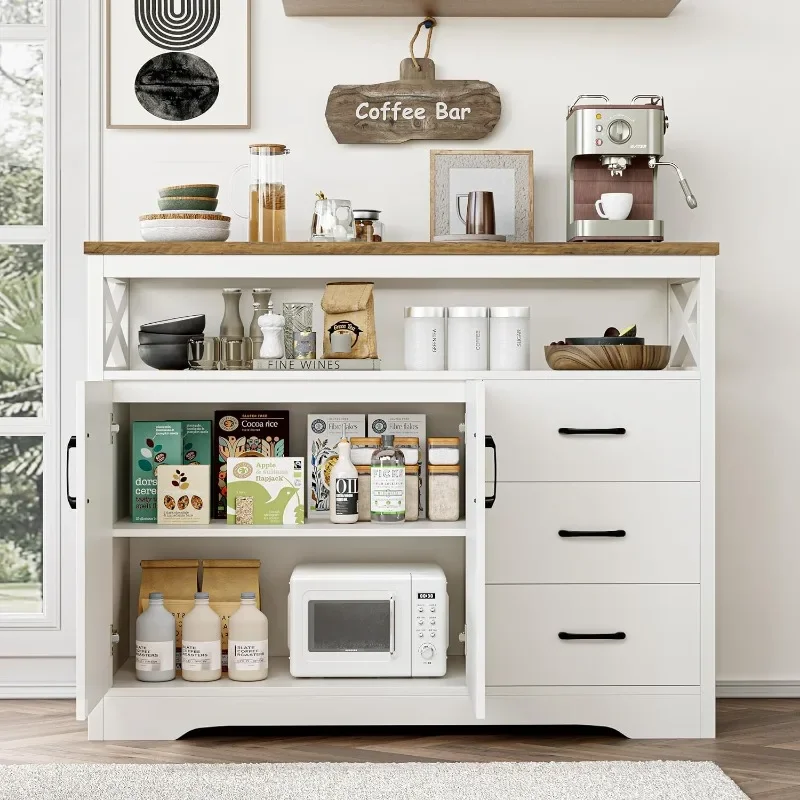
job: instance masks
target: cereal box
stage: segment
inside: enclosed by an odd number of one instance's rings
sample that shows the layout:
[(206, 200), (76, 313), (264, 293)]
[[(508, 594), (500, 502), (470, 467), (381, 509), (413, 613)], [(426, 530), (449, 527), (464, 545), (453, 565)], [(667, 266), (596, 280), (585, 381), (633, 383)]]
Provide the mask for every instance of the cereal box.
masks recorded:
[(329, 475), (338, 458), (337, 445), (342, 438), (363, 437), (365, 429), (365, 418), (363, 414), (308, 414), (307, 451), (308, 455), (309, 475), (307, 490), (307, 503), (310, 514), (330, 514), (329, 484)]
[(195, 464), (211, 466), (212, 444), (212, 422), (208, 420), (181, 420), (182, 431), (183, 465)]
[(158, 483), (158, 523), (176, 525), (210, 524), (210, 467), (206, 465), (170, 465), (164, 464), (159, 467), (157, 479)]
[(304, 458), (230, 458), (227, 465), (227, 524), (250, 525), (303, 525), (305, 516), (304, 497)]
[(131, 521), (139, 523), (157, 523), (157, 474), (162, 464), (183, 464), (181, 423), (176, 421), (138, 421), (132, 423), (132, 468)]

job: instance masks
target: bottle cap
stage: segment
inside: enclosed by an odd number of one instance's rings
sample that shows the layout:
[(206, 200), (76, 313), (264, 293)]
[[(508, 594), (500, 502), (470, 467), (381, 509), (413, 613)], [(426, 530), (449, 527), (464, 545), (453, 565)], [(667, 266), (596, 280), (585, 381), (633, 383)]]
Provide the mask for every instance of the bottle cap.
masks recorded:
[(255, 596), (255, 592), (242, 592), (241, 594), (241, 598), (242, 600), (249, 599), (255, 600), (256, 594)]
[(149, 595), (149, 599), (150, 601), (161, 600), (163, 601), (163, 593), (159, 592), (150, 592)]
[(209, 599), (209, 594), (206, 592), (196, 592), (194, 596), (196, 600), (201, 599)]
[(394, 434), (381, 434), (381, 443), (383, 447), (394, 447), (394, 441), (395, 437)]

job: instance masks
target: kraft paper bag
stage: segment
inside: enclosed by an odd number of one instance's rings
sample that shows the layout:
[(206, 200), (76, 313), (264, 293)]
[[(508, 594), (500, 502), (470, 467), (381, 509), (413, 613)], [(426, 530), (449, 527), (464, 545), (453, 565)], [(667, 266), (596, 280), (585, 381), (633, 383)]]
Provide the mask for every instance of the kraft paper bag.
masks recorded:
[[(373, 283), (336, 282), (327, 284), (321, 305), (325, 315), (325, 329), (323, 333), (323, 357), (341, 359), (378, 359), (375, 325)], [(331, 333), (348, 332), (352, 339), (352, 349), (350, 353), (333, 352), (331, 348)]]

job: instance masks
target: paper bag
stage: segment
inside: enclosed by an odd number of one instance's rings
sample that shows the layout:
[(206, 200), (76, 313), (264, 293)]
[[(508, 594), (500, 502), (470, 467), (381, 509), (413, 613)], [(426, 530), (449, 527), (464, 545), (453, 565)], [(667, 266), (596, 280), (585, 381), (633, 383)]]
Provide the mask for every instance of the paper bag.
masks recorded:
[[(325, 315), (325, 329), (323, 333), (323, 358), (378, 359), (374, 309), (373, 283), (358, 283), (342, 282), (327, 284), (321, 305)], [(352, 341), (352, 348), (350, 353), (334, 352), (331, 348), (331, 334), (343, 332), (350, 334)]]

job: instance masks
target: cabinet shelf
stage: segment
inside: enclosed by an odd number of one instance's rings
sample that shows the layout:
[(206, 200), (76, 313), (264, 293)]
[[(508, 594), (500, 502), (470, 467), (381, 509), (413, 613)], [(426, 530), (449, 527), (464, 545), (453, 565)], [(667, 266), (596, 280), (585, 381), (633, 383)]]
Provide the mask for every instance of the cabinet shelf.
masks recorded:
[(447, 537), (466, 537), (467, 525), (465, 520), (449, 523), (420, 520), (399, 525), (382, 525), (363, 522), (352, 525), (335, 524), (324, 518), (310, 517), (303, 526), (232, 526), (221, 520), (213, 520), (210, 525), (188, 526), (164, 525), (131, 522), (129, 518), (122, 519), (113, 525), (112, 534), (114, 538), (170, 538), (174, 539), (219, 538), (323, 538), (346, 537), (354, 538)]

